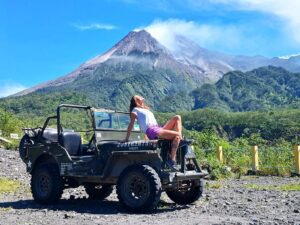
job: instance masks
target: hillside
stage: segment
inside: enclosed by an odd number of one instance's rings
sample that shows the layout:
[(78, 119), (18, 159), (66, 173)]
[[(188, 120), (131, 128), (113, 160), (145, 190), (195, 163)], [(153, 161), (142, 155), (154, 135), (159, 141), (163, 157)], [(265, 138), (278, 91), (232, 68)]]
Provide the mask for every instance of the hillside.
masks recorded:
[(195, 99), (195, 103), (194, 108), (216, 108), (228, 111), (251, 111), (268, 109), (273, 108), (280, 108), (287, 107), (298, 108), (300, 105), (300, 74), (290, 72), (282, 68), (269, 66), (259, 68), (245, 73), (238, 71), (229, 72), (215, 84), (206, 84), (192, 92)]
[[(60, 93), (60, 102), (77, 103), (76, 99), (63, 97), (74, 93), (82, 99), (86, 99), (85, 104), (89, 104), (95, 106), (109, 108), (115, 108), (121, 110), (127, 110), (130, 97), (135, 94), (141, 94), (146, 97), (149, 105), (155, 109), (159, 109), (162, 100), (166, 97), (176, 96), (179, 92), (185, 95), (192, 90), (202, 85), (203, 83), (216, 81), (206, 74), (199, 68), (189, 66), (176, 60), (170, 52), (153, 38), (150, 34), (144, 31), (130, 33), (103, 55), (97, 57), (83, 64), (76, 70), (67, 75), (26, 90), (0, 101), (0, 105), (7, 107), (16, 112), (21, 110), (34, 110), (38, 107), (34, 104), (42, 104), (48, 102), (51, 96), (56, 96)], [(49, 101), (57, 103), (56, 98)], [(185, 105), (180, 109), (187, 109)], [(188, 108), (192, 108), (191, 104)]]
[[(256, 78), (255, 72), (244, 72), (259, 66), (274, 65), (280, 65), (292, 71), (300, 71), (299, 55), (289, 58), (274, 58), (270, 59), (262, 56), (233, 56), (222, 53), (210, 51), (201, 47), (184, 37), (180, 36), (176, 37), (177, 49), (171, 51), (162, 45), (145, 30), (131, 32), (105, 53), (86, 62), (70, 73), (54, 80), (43, 83), (6, 98), (0, 99), (0, 107), (10, 110), (19, 115), (47, 115), (55, 110), (56, 106), (61, 103), (84, 104), (92, 105), (97, 107), (112, 108), (120, 110), (127, 110), (130, 97), (135, 94), (143, 95), (153, 110), (164, 112), (182, 111), (207, 107), (221, 108), (225, 110), (236, 111), (254, 110), (275, 107), (285, 107), (297, 104), (294, 92), (290, 93), (285, 84), (272, 78), (275, 69), (258, 69), (259, 73), (270, 73), (270, 83), (262, 77)], [(289, 72), (281, 71), (288, 76), (293, 74)], [(243, 83), (247, 83), (255, 88), (249, 88)], [(261, 98), (262, 93), (269, 93), (270, 97), (265, 95)], [(239, 69), (243, 72), (231, 72)], [(275, 86), (280, 86), (280, 92)], [(212, 85), (221, 78), (215, 85)]]

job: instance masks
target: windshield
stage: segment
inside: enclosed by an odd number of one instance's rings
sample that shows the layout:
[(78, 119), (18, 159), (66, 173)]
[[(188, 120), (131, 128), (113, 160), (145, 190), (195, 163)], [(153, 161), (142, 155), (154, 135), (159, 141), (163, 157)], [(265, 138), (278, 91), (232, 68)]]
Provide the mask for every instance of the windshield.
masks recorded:
[[(95, 112), (95, 121), (96, 129), (104, 129), (123, 130), (127, 130), (128, 125), (130, 122), (130, 118), (129, 114), (125, 113), (107, 112)], [(135, 122), (133, 129), (133, 131), (140, 131), (140, 128), (137, 122)]]

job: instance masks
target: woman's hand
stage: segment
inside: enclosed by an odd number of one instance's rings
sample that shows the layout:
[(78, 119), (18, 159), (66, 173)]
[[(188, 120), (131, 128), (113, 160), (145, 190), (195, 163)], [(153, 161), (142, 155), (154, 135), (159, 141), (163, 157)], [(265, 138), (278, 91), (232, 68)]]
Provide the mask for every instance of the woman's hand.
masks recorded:
[(126, 138), (123, 140), (121, 141), (124, 142), (128, 142), (130, 135), (131, 132), (134, 125), (134, 123), (136, 119), (137, 115), (136, 117), (136, 114), (131, 112), (130, 115), (130, 119), (131, 119), (129, 124), (127, 130)]

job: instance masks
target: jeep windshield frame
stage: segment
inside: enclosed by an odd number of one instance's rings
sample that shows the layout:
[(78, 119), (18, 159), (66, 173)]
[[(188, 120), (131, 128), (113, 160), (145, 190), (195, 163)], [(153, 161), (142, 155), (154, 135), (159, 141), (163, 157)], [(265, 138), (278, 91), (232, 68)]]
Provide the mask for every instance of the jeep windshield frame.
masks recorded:
[[(128, 112), (118, 111), (103, 109), (93, 109), (94, 123), (96, 132), (97, 131), (121, 131), (126, 132), (130, 121), (130, 113)], [(135, 121), (134, 127), (132, 131), (132, 132), (136, 132), (140, 133), (141, 131), (137, 121)], [(105, 123), (108, 123), (107, 126), (101, 126)], [(102, 116), (102, 119), (98, 119), (101, 118)]]
[[(63, 108), (67, 108), (80, 109), (86, 110), (90, 123), (91, 121), (91, 126), (92, 130), (88, 130), (94, 132), (94, 137), (96, 141), (99, 140), (99, 136), (106, 136), (109, 140), (111, 137), (115, 140), (120, 138), (124, 136), (127, 131), (128, 125), (130, 121), (130, 113), (128, 112), (118, 111), (106, 109), (96, 108), (90, 106), (78, 105), (66, 104), (62, 104), (57, 107), (57, 127), (58, 141), (60, 142), (60, 138), (62, 131), (61, 111)], [(136, 120), (134, 128), (132, 131), (132, 137), (134, 140), (141, 139), (142, 133), (138, 124)], [(103, 120), (99, 124), (99, 120), (97, 120), (97, 115), (102, 115), (100, 114), (108, 116)], [(107, 122), (106, 126), (98, 126)], [(116, 127), (116, 123), (118, 124)]]

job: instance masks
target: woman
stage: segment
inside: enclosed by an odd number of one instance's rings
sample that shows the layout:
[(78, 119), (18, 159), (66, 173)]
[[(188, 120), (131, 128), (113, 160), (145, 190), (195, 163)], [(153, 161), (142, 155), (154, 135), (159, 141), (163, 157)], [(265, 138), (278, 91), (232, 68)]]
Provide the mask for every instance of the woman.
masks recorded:
[(172, 145), (170, 159), (168, 160), (168, 164), (171, 169), (175, 169), (176, 153), (179, 144), (182, 137), (182, 124), (180, 114), (173, 117), (162, 127), (159, 126), (152, 112), (150, 111), (148, 106), (144, 102), (144, 98), (138, 95), (134, 95), (131, 99), (130, 106), (130, 116), (131, 120), (128, 126), (127, 133), (126, 137), (124, 141), (128, 141), (130, 136), (131, 131), (134, 125), (135, 120), (137, 119), (141, 129), (147, 136), (151, 140), (159, 138), (170, 140), (172, 140)]

